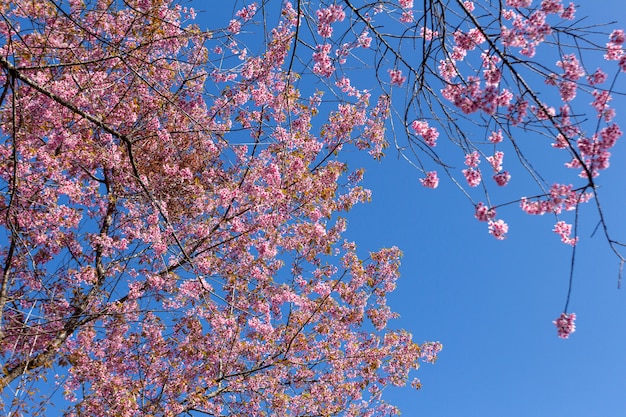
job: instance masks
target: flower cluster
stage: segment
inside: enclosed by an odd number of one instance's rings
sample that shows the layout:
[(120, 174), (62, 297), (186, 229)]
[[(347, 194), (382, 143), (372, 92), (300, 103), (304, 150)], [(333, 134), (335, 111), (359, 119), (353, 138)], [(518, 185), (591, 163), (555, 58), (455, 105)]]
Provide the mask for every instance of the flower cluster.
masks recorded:
[(480, 202), (476, 205), (475, 210), (475, 217), (480, 221), (486, 222), (491, 220), (495, 218), (496, 214), (496, 210), (494, 208), (490, 208), (484, 205), (484, 203)]
[(411, 126), (415, 133), (421, 136), (426, 144), (432, 147), (436, 146), (436, 142), (439, 135), (438, 129), (429, 126), (428, 122), (416, 120), (412, 122)]
[(506, 237), (506, 233), (508, 233), (508, 225), (504, 221), (500, 219), (501, 220), (489, 220), (488, 225), (489, 233), (493, 235), (496, 239), (500, 240), (504, 240)]
[(345, 18), (345, 13), (341, 7), (337, 5), (331, 5), (330, 7), (317, 10), (316, 14), (317, 18), (317, 29), (319, 35), (325, 38), (329, 38), (333, 35), (333, 30), (331, 25), (336, 22), (342, 22)]
[(391, 80), (390, 82), (392, 86), (394, 85), (398, 86), (402, 86), (406, 79), (407, 78), (402, 75), (402, 71), (397, 69), (392, 69), (388, 70)]
[(565, 314), (567, 313), (562, 313), (557, 319), (552, 322), (557, 328), (558, 336), (563, 339), (567, 339), (574, 332), (576, 328), (575, 323), (576, 317), (575, 313)]
[(591, 198), (590, 194), (580, 192), (573, 189), (572, 185), (553, 184), (546, 199), (539, 199), (531, 201), (525, 197), (522, 198), (520, 203), (522, 210), (528, 214), (537, 215), (541, 215), (548, 213), (560, 214), (564, 208), (567, 211), (574, 210), (578, 204), (586, 202)]
[(566, 244), (573, 246), (575, 246), (578, 240), (578, 237), (571, 238), (572, 225), (567, 223), (563, 221), (559, 221), (555, 226), (556, 227), (552, 230), (556, 233), (561, 237), (561, 241)]
[(431, 171), (426, 173), (426, 177), (424, 178), (419, 179), (420, 183), (425, 187), (430, 188), (437, 188), (439, 183), (439, 179), (436, 171)]

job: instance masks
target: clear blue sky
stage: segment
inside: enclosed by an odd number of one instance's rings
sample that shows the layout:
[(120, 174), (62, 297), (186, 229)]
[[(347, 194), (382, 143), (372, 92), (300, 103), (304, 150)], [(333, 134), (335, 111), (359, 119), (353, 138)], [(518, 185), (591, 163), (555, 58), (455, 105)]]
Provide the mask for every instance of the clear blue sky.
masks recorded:
[[(387, 398), (400, 407), (404, 416), (452, 417), (531, 416), (605, 417), (626, 416), (626, 281), (622, 290), (616, 290), (619, 266), (602, 235), (589, 238), (598, 219), (591, 204), (583, 208), (573, 292), (569, 310), (578, 314), (577, 330), (569, 340), (558, 339), (552, 322), (562, 311), (567, 291), (571, 249), (560, 242), (558, 236), (551, 232), (555, 218), (526, 216), (515, 205), (498, 213), (509, 223), (510, 233), (506, 241), (497, 241), (487, 233), (485, 224), (474, 220), (471, 204), (444, 178), (436, 191), (419, 186), (419, 173), (390, 153), (381, 163), (366, 162), (365, 185), (373, 191), (373, 203), (357, 207), (350, 212), (348, 238), (356, 240), (363, 250), (374, 250), (383, 246), (398, 245), (403, 251), (402, 277), (389, 303), (402, 317), (390, 325), (412, 331), (417, 341), (437, 340), (443, 342), (444, 349), (436, 365), (424, 365), (417, 374), (424, 384), (420, 392), (409, 389), (388, 389)], [(600, 176), (605, 214), (615, 236), (626, 239), (624, 179), (626, 175), (626, 137), (615, 149), (611, 168)], [(589, 15), (589, 24), (617, 20), (626, 27), (626, 4), (616, 0), (579, 0), (578, 17)], [(621, 121), (626, 114), (626, 99), (613, 100)], [(622, 77), (617, 90), (626, 91), (626, 77)]]

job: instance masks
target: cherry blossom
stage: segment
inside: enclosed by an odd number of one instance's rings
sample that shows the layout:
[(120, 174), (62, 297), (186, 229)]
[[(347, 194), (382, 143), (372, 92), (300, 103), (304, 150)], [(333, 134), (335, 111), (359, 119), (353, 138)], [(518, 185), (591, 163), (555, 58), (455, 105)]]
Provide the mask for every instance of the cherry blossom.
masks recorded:
[[(434, 362), (443, 346), (438, 342), (417, 343), (408, 331), (394, 328), (397, 315), (388, 298), (400, 276), (400, 248), (365, 249), (345, 239), (350, 209), (377, 197), (364, 186), (363, 158), (379, 160), (390, 152), (417, 169), (419, 184), (426, 188), (461, 188), (466, 208), (499, 241), (510, 229), (504, 218), (512, 210), (558, 217), (553, 230), (567, 246), (577, 244), (578, 207), (593, 198), (601, 214), (598, 188), (622, 134), (614, 98), (626, 64), (624, 30), (617, 29), (580, 47), (575, 4), (552, 0), (508, 0), (487, 5), (469, 1), (443, 3), (441, 13), (416, 9), (414, 2), (313, 2), (247, 3), (222, 21), (194, 21), (201, 14), (172, 0), (72, 1), (58, 9), (32, 0), (12, 0), (3, 5), (0, 48), (0, 136), (1, 227), (5, 241), (0, 253), (4, 279), (0, 295), (0, 352), (4, 360), (0, 379), (5, 414), (114, 415), (124, 417), (155, 415), (391, 415), (398, 410), (385, 401), (385, 387), (423, 384), (413, 375), (424, 362)], [(69, 404), (63, 411), (49, 401), (39, 401), (33, 389), (53, 379), (54, 372)], [(533, 164), (538, 150), (552, 168), (570, 167), (556, 183)], [(575, 314), (564, 314), (554, 322), (563, 339), (574, 331)], [(587, 52), (606, 59), (587, 68)], [(620, 249), (607, 231), (606, 239), (617, 254)]]
[(574, 313), (566, 314), (568, 313), (562, 313), (553, 323), (557, 328), (558, 336), (563, 339), (567, 339), (574, 332), (576, 328), (575, 324), (576, 316)]

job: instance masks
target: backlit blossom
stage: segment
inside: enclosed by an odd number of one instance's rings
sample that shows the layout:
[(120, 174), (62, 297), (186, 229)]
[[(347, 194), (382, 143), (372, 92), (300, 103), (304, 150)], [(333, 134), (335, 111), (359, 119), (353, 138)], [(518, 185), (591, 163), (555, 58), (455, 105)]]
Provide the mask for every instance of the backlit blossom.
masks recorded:
[(504, 221), (500, 219), (501, 220), (490, 220), (488, 224), (489, 232), (491, 234), (498, 240), (502, 240), (506, 238), (506, 233), (508, 233), (508, 225)]
[(494, 180), (498, 186), (506, 186), (509, 182), (511, 178), (511, 176), (508, 171), (503, 171), (503, 172), (492, 175)]
[(427, 145), (432, 147), (436, 146), (436, 142), (439, 135), (439, 133), (436, 128), (429, 126), (428, 122), (416, 120), (412, 122), (411, 126), (415, 133), (419, 135), (423, 138)]
[(566, 244), (573, 246), (575, 246), (578, 240), (577, 236), (573, 238), (571, 236), (572, 229), (572, 225), (567, 223), (563, 221), (559, 221), (555, 226), (556, 227), (552, 230), (556, 233), (561, 237), (561, 241)]
[(391, 85), (402, 86), (406, 79), (406, 77), (402, 76), (402, 71), (400, 70), (395, 69), (391, 69), (389, 70), (388, 70), (391, 80)]
[(424, 178), (419, 179), (420, 183), (425, 187), (429, 188), (433, 188), (433, 189), (438, 187), (439, 181), (436, 171), (431, 171), (426, 173), (426, 177)]
[(574, 332), (576, 328), (575, 323), (576, 317), (575, 313), (565, 314), (567, 313), (562, 313), (557, 319), (552, 322), (557, 327), (558, 337), (565, 339), (569, 338), (570, 335)]
[(482, 179), (480, 169), (469, 168), (467, 169), (462, 170), (462, 172), (465, 177), (467, 182), (470, 187), (477, 187), (480, 183)]
[(486, 206), (481, 202), (480, 202), (476, 205), (475, 210), (475, 217), (480, 221), (486, 222), (492, 220), (496, 215), (496, 211), (494, 208), (490, 208)]

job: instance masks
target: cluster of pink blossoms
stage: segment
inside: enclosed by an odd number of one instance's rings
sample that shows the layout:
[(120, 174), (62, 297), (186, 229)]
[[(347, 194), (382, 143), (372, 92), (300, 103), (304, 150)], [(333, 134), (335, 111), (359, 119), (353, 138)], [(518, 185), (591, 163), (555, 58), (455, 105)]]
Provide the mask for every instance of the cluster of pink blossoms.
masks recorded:
[(541, 200), (531, 201), (524, 197), (521, 200), (521, 209), (528, 214), (535, 215), (542, 215), (548, 213), (560, 214), (564, 208), (567, 211), (574, 210), (579, 203), (583, 203), (589, 200), (593, 196), (590, 194), (582, 194), (572, 189), (572, 185), (554, 184), (550, 190), (548, 200)]
[(465, 154), (465, 165), (469, 167), (461, 171), (465, 177), (467, 182), (471, 187), (475, 187), (479, 185), (482, 179), (480, 169), (478, 169), (478, 165), (480, 162), (480, 157), (477, 151), (475, 151), (470, 154)]
[(500, 219), (495, 221), (496, 211), (494, 208), (490, 208), (486, 206), (480, 201), (475, 208), (475, 216), (479, 221), (488, 222), (488, 227), (489, 233), (493, 235), (496, 239), (500, 240), (504, 240), (506, 237), (506, 233), (508, 233), (508, 224)]
[(391, 70), (388, 70), (391, 80), (391, 85), (402, 86), (406, 79), (407, 78), (402, 75), (402, 70), (393, 69), (394, 70), (390, 69)]
[(325, 38), (329, 38), (332, 36), (333, 32), (331, 25), (336, 22), (342, 22), (345, 18), (345, 13), (341, 7), (337, 5), (331, 5), (330, 7), (317, 10), (316, 15), (318, 20), (317, 25), (318, 34)]
[(436, 171), (431, 171), (426, 173), (426, 177), (419, 180), (421, 184), (425, 187), (429, 188), (433, 188), (433, 189), (438, 187), (439, 181)]
[(558, 318), (552, 322), (557, 328), (558, 336), (563, 339), (567, 339), (575, 330), (575, 321), (576, 317), (575, 313), (565, 314), (567, 313), (562, 313), (559, 318)]
[(414, 4), (413, 0), (399, 0), (399, 4), (402, 9), (403, 9), (402, 14), (400, 18), (400, 21), (404, 23), (409, 23), (413, 21), (413, 13), (412, 9), (414, 5)]
[(607, 52), (603, 57), (607, 60), (615, 60), (619, 61), (619, 65), (622, 71), (626, 72), (626, 54), (624, 53), (623, 46), (626, 40), (626, 36), (623, 30), (615, 30), (610, 34), (609, 43), (606, 44)]
[(492, 220), (488, 222), (489, 233), (493, 235), (496, 239), (500, 240), (504, 240), (508, 231), (508, 225), (504, 221), (500, 219), (501, 220)]
[[(501, 40), (504, 45), (510, 47), (517, 47), (521, 48), (520, 54), (530, 57), (534, 57), (536, 46), (543, 42), (547, 36), (552, 33), (552, 28), (546, 21), (546, 17), (551, 14), (557, 14), (563, 19), (570, 20), (574, 19), (575, 7), (571, 2), (567, 8), (563, 7), (560, 0), (544, 0), (540, 9), (534, 11), (527, 16), (514, 10), (504, 10), (503, 17), (507, 20), (512, 20), (512, 27), (501, 26)], [(517, 8), (530, 7), (532, 0), (507, 0), (507, 6)]]
[(575, 246), (578, 240), (578, 237), (571, 238), (572, 229), (572, 225), (567, 223), (563, 221), (559, 221), (555, 226), (556, 227), (552, 230), (556, 233), (561, 237), (561, 241), (566, 244), (573, 246)]
[(317, 45), (317, 50), (312, 57), (315, 63), (313, 68), (313, 72), (318, 75), (329, 78), (334, 72), (335, 68), (329, 55), (331, 48), (331, 44), (324, 44), (322, 45)]
[(257, 10), (257, 3), (253, 3), (236, 12), (236, 16), (240, 18), (245, 22), (247, 22), (253, 18)]
[[(609, 151), (615, 144), (618, 138), (622, 135), (622, 131), (617, 124), (613, 124), (600, 130), (600, 134), (594, 134), (591, 138), (581, 137), (576, 143), (585, 164), (586, 168), (581, 171), (580, 176), (584, 178), (587, 177), (587, 169), (593, 177), (599, 176), (599, 171), (609, 167), (609, 161), (611, 154)], [(581, 168), (582, 166), (578, 159), (573, 159), (565, 165), (570, 168)]]
[(494, 208), (490, 208), (484, 205), (484, 203), (480, 202), (476, 205), (475, 217), (480, 221), (488, 222), (489, 221), (495, 218), (496, 214), (496, 210)]
[(436, 128), (429, 126), (428, 122), (416, 120), (412, 122), (411, 126), (415, 133), (421, 136), (426, 144), (432, 147), (436, 146), (436, 142), (439, 135), (439, 133)]

